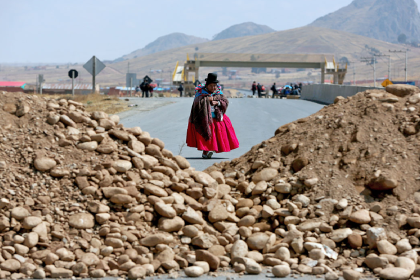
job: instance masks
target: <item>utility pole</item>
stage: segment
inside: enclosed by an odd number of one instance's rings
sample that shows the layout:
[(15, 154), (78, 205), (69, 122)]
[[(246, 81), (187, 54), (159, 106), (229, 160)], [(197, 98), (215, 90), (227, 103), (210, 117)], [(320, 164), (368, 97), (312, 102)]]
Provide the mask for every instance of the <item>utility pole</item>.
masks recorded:
[(353, 82), (354, 80), (353, 85), (356, 85), (356, 75), (355, 64), (353, 61)]
[(374, 79), (374, 87), (376, 87), (376, 57), (374, 56), (372, 57), (363, 57), (361, 58), (361, 62), (371, 63), (368, 65), (372, 65), (372, 61), (373, 63)]
[(389, 50), (390, 53), (405, 53), (405, 70), (404, 68), (405, 72), (405, 82), (407, 82), (407, 72), (408, 56), (408, 50), (402, 50), (396, 51), (398, 50), (392, 50), (394, 51)]
[(96, 56), (93, 56), (93, 68), (92, 83), (92, 93), (95, 93), (96, 89)]

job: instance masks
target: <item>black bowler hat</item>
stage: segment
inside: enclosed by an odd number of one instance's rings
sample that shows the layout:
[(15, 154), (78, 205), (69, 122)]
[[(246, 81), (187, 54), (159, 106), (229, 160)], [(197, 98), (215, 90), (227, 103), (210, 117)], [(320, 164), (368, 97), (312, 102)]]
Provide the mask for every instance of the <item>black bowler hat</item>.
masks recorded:
[(217, 74), (213, 73), (209, 73), (207, 78), (205, 79), (206, 83), (207, 84), (216, 83), (216, 84), (220, 82), (217, 79)]

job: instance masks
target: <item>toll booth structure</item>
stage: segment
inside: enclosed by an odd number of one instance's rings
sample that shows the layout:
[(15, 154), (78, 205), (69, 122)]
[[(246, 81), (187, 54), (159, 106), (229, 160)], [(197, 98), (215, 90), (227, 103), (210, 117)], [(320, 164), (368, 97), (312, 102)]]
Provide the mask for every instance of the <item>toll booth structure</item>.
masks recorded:
[[(185, 95), (190, 97), (194, 93), (196, 77), (198, 80), (200, 67), (228, 67), (267, 68), (296, 68), (321, 69), (321, 78), (320, 83), (325, 83), (325, 75), (333, 75), (334, 84), (343, 84), (347, 70), (347, 64), (337, 64), (333, 55), (329, 54), (250, 54), (228, 53), (195, 53), (192, 60), (187, 53), (187, 59), (182, 66), (178, 61), (172, 76), (173, 85), (184, 84)], [(191, 80), (190, 73), (193, 73)]]

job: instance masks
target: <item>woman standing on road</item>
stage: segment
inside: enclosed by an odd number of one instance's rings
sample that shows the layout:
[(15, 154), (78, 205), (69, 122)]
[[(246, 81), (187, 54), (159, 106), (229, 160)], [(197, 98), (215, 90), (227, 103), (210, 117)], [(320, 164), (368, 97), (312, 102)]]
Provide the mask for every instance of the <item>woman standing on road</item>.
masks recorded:
[(223, 95), (220, 85), (218, 85), (217, 75), (213, 73), (209, 73), (205, 84), (197, 85), (196, 92), (189, 119), (186, 142), (189, 147), (195, 147), (199, 150), (203, 151), (202, 156), (205, 159), (210, 159), (214, 152), (219, 153), (224, 152), (228, 152), (239, 147), (239, 143), (233, 127), (229, 118), (225, 115), (229, 102)]

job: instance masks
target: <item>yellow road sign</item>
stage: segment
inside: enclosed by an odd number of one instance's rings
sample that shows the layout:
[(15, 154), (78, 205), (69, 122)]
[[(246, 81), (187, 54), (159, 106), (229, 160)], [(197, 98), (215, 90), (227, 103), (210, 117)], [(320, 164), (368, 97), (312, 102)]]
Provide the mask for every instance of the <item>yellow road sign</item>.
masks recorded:
[(384, 87), (389, 86), (387, 85), (392, 85), (393, 83), (388, 79), (386, 79), (386, 81), (385, 79), (381, 85)]

